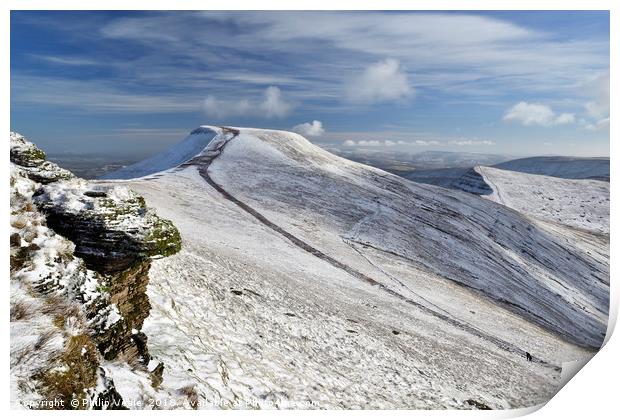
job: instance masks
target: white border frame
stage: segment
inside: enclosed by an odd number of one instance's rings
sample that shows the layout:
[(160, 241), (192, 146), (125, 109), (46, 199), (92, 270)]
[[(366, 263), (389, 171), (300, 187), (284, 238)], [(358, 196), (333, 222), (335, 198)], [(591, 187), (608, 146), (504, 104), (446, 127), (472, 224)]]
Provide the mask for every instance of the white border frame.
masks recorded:
[[(487, 10), (610, 10), (611, 28), (610, 58), (611, 92), (617, 93), (618, 55), (618, 37), (620, 25), (620, 2), (611, 0), (566, 0), (562, 1), (552, 0), (468, 0), (427, 0), (409, 1), (387, 0), (381, 2), (369, 0), (342, 0), (338, 1), (318, 0), (300, 0), (295, 2), (279, 0), (263, 0), (257, 3), (246, 0), (207, 1), (189, 0), (155, 0), (151, 1), (133, 0), (58, 0), (54, 1), (32, 0), (4, 0), (1, 13), (0, 40), (2, 59), (2, 111), (0, 126), (4, 133), (10, 131), (10, 77), (9, 73), (10, 23), (10, 10), (235, 10)], [(617, 396), (620, 350), (619, 338), (610, 336), (617, 320), (619, 291), (615, 265), (611, 264), (611, 285), (610, 317), (605, 346), (546, 406), (515, 410), (487, 412), (457, 411), (392, 411), (384, 414), (400, 418), (412, 416), (420, 417), (463, 418), (502, 418), (519, 416), (535, 412), (532, 418), (566, 418), (570, 419), (599, 418), (611, 418), (612, 413), (617, 415), (616, 400)], [(9, 341), (9, 281), (1, 283), (3, 300), (3, 353), (4, 357), (2, 391), (5, 402), (2, 408), (8, 410), (10, 398)], [(313, 411), (257, 412), (211, 412), (208, 415), (259, 418), (293, 415), (297, 417), (332, 416), (343, 416), (369, 417), (379, 413), (372, 411), (325, 412), (317, 413)], [(614, 210), (618, 190), (614, 175), (619, 164), (616, 156), (618, 147), (614, 139), (618, 137), (618, 111), (614, 94), (610, 98), (611, 113), (610, 142), (611, 172), (614, 179), (611, 183), (611, 209)], [(0, 179), (6, 180), (2, 184), (2, 195), (5, 211), (0, 212), (5, 239), (8, 235), (9, 220), (8, 185), (9, 172), (8, 165), (2, 165)], [(70, 416), (68, 412), (14, 411), (10, 413), (13, 418)], [(611, 261), (617, 255), (616, 234), (612, 229), (610, 256)], [(8, 273), (9, 260), (7, 247), (2, 254), (3, 265)], [(106, 413), (106, 416), (129, 416), (129, 412)], [(192, 412), (176, 412), (175, 415), (187, 416), (198, 415)], [(612, 211), (610, 223), (613, 227), (618, 219)], [(8, 155), (8, 143), (4, 143), (5, 156)], [(153, 412), (154, 416), (163, 416), (162, 412)], [(139, 416), (147, 414), (132, 411)]]

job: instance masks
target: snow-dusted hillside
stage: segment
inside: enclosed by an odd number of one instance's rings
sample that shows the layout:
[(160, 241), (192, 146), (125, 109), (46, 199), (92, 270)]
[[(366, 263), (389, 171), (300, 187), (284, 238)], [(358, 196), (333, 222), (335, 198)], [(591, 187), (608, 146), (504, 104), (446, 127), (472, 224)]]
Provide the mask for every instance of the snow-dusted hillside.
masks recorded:
[[(164, 380), (168, 387), (191, 388), (203, 404), (273, 407), (466, 408), (482, 404), (495, 408), (522, 407), (544, 402), (557, 390), (562, 362), (588, 357), (604, 338), (608, 312), (609, 262), (605, 240), (580, 232), (585, 238), (541, 225), (513, 210), (471, 194), (410, 182), (382, 171), (336, 157), (293, 133), (267, 130), (204, 127), (217, 133), (202, 152), (173, 170), (144, 164), (139, 179), (126, 181), (165, 217), (171, 219), (181, 232), (184, 247), (178, 255), (153, 263), (148, 293), (154, 308), (144, 326), (151, 352), (166, 364)], [(526, 362), (525, 352), (533, 354), (533, 362)]]
[(554, 222), (598, 233), (609, 234), (609, 215), (610, 191), (608, 182), (582, 179), (576, 180), (522, 173), (488, 167), (478, 166), (462, 177), (455, 186), (465, 191), (481, 195), (485, 198), (509, 207), (529, 216), (546, 221)]
[(609, 158), (589, 158), (558, 156), (548, 156), (546, 157), (533, 157), (513, 160), (494, 165), (496, 168), (525, 173), (543, 175), (569, 179), (596, 179), (609, 181), (610, 171), (610, 162)]
[(128, 166), (108, 174), (103, 175), (101, 179), (136, 178), (172, 168), (177, 166), (202, 152), (216, 134), (208, 128), (201, 128), (191, 131), (193, 132), (181, 142), (172, 146), (158, 154), (150, 158)]
[[(470, 175), (475, 175), (471, 172), (475, 166), (485, 166), (528, 174), (543, 175), (567, 179), (587, 179), (609, 181), (610, 173), (609, 158), (588, 158), (557, 156), (544, 157), (532, 157), (512, 160), (496, 164), (488, 159), (486, 163), (482, 158), (477, 162), (473, 160), (466, 161), (468, 155), (464, 155), (458, 162), (461, 166), (455, 167), (451, 161), (445, 161), (443, 166), (427, 169), (422, 168), (410, 171), (391, 171), (411, 181), (451, 188), (462, 189), (462, 181)], [(373, 166), (384, 167), (380, 165), (376, 165), (373, 161)], [(410, 161), (415, 165), (416, 160)]]

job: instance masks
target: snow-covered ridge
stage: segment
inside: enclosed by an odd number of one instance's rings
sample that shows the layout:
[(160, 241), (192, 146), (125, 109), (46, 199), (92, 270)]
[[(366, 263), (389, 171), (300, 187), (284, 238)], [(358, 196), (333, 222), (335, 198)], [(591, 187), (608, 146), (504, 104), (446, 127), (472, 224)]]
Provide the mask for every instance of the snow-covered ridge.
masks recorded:
[[(605, 237), (541, 221), (473, 194), (413, 183), (391, 174), (332, 155), (298, 135), (282, 131), (227, 127), (207, 127), (217, 133), (204, 150), (184, 163), (162, 173), (126, 181), (178, 227), (184, 239), (184, 249), (174, 257), (154, 262), (150, 294), (155, 307), (144, 328), (153, 352), (167, 363), (165, 384), (191, 385), (200, 400), (212, 405), (214, 400), (246, 407), (297, 407), (310, 401), (321, 407), (427, 408), (465, 408), (477, 401), (494, 408), (523, 407), (546, 401), (556, 391), (562, 362), (587, 356), (600, 345), (606, 331), (609, 289), (608, 244)], [(531, 363), (525, 361), (526, 350), (535, 357)]]
[[(605, 261), (592, 261), (590, 255), (576, 255), (570, 268), (555, 257), (573, 252), (567, 249), (562, 240), (540, 230), (527, 219), (472, 195), (419, 185), (382, 171), (337, 157), (313, 144), (298, 134), (282, 131), (247, 128), (202, 126), (198, 132), (216, 133), (205, 148), (193, 158), (185, 162), (181, 167), (194, 166), (200, 171), (208, 167), (211, 179), (232, 194), (268, 212), (288, 226), (295, 226), (299, 214), (321, 218), (325, 230), (336, 232), (340, 237), (354, 240), (420, 263), (433, 272), (453, 279), (509, 306), (538, 323), (582, 344), (596, 346), (604, 337), (607, 311), (607, 283), (600, 283), (594, 296), (586, 278), (605, 279), (608, 273)], [(185, 150), (185, 141), (178, 146)], [(532, 265), (537, 267), (537, 273), (531, 270)], [(582, 311), (583, 306), (591, 308), (586, 312)], [(583, 321), (575, 323), (575, 316)]]
[(105, 175), (100, 178), (104, 179), (124, 179), (137, 178), (174, 168), (202, 152), (214, 137), (216, 133), (211, 127), (205, 126), (193, 130), (182, 142), (173, 145), (155, 156)]
[(558, 223), (565, 225), (598, 233), (609, 234), (610, 196), (609, 182), (586, 179), (569, 179), (504, 170), (493, 167), (477, 166), (466, 174), (455, 184), (455, 188), (480, 196), (541, 220)]

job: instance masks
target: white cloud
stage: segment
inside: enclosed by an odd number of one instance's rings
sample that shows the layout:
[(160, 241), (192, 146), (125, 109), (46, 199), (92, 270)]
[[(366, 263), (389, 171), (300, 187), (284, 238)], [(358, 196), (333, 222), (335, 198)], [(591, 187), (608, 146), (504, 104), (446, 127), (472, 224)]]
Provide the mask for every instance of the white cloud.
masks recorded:
[(539, 125), (540, 126), (547, 126), (567, 124), (576, 122), (574, 114), (564, 113), (557, 115), (549, 106), (539, 103), (530, 103), (522, 101), (516, 104), (507, 111), (503, 117), (503, 121), (518, 122), (525, 126)]
[(346, 95), (348, 99), (354, 102), (372, 103), (405, 99), (414, 95), (414, 88), (410, 86), (407, 75), (402, 68), (399, 61), (394, 59), (389, 58), (382, 61), (372, 64), (365, 69), (362, 73), (355, 76), (346, 84)]
[(322, 135), (326, 131), (323, 127), (322, 122), (317, 120), (315, 120), (310, 123), (308, 122), (296, 125), (292, 129), (292, 131), (296, 132), (305, 136), (317, 137)]
[(422, 146), (439, 145), (440, 143), (439, 141), (431, 140), (416, 140), (412, 143), (418, 146)]
[(479, 140), (465, 139), (462, 139), (458, 140), (454, 140), (450, 141), (450, 144), (458, 146), (479, 146), (483, 145), (487, 146), (491, 146), (495, 145), (495, 142), (488, 140)]
[(246, 98), (234, 99), (220, 99), (210, 94), (204, 101), (204, 111), (208, 116), (218, 118), (258, 115), (267, 118), (282, 118), (289, 114), (293, 107), (291, 104), (283, 99), (280, 89), (274, 86), (270, 86), (265, 90), (263, 99), (259, 101), (253, 101)]
[(388, 140), (359, 140), (357, 141), (349, 139), (343, 142), (343, 145), (348, 146), (362, 146), (369, 147), (388, 146), (392, 146), (396, 144), (395, 142)]
[(441, 142), (434, 140), (422, 140), (406, 141), (400, 140), (396, 141), (392, 140), (359, 140), (357, 141), (348, 139), (343, 142), (343, 145), (348, 146), (364, 146), (371, 147), (386, 146), (390, 147), (395, 146), (424, 146), (441, 145)]
[(545, 105), (536, 103), (519, 102), (519, 103), (515, 105), (506, 112), (503, 118), (504, 121), (515, 121), (527, 126), (532, 125), (550, 125), (552, 122), (554, 117), (554, 113), (551, 108)]
[(282, 96), (281, 92), (279, 88), (275, 86), (271, 86), (266, 89), (264, 96), (264, 101), (260, 104), (260, 108), (264, 111), (266, 117), (270, 118), (273, 117), (281, 118), (285, 116), (289, 113), (292, 108), (292, 105), (284, 100)]
[(375, 147), (385, 145), (385, 143), (384, 141), (374, 140), (361, 140), (356, 143), (360, 146), (366, 146)]
[(567, 124), (571, 124), (575, 122), (575, 115), (571, 113), (562, 113), (555, 119), (554, 123), (558, 125)]

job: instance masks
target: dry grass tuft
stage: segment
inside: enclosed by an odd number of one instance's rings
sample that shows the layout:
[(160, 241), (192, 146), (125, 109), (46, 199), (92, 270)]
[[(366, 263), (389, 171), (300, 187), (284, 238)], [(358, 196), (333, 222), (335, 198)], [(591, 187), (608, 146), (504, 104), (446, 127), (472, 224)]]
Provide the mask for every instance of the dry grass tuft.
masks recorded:
[(199, 402), (197, 393), (194, 386), (193, 385), (191, 386), (186, 386), (180, 389), (179, 390), (180, 393), (186, 397), (192, 409), (196, 410)]
[[(63, 409), (89, 409), (87, 389), (96, 387), (99, 360), (97, 350), (95, 345), (90, 337), (86, 335), (79, 335), (68, 338), (63, 352), (50, 363), (50, 368), (40, 373), (36, 379), (40, 381), (43, 392), (47, 400), (58, 400), (63, 401)], [(80, 403), (76, 406), (71, 405), (72, 400), (76, 400)]]

